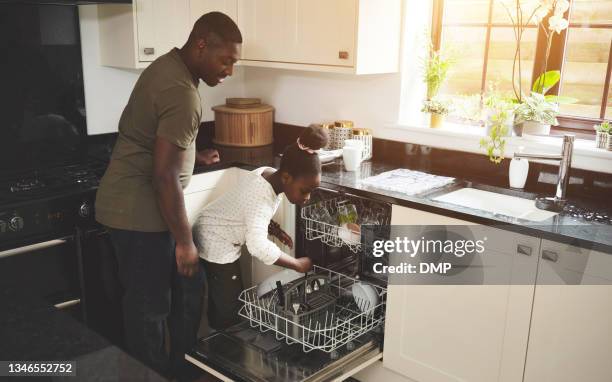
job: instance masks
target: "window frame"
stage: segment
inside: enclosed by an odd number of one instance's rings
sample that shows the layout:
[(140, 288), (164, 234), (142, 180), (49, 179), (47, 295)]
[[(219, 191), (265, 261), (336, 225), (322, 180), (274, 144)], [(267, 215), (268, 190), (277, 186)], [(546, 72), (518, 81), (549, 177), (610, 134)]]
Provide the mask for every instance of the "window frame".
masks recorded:
[[(492, 23), (494, 0), (489, 0), (488, 18), (486, 23), (444, 23), (444, 6), (445, 0), (433, 0), (431, 37), (434, 50), (440, 49), (442, 41), (442, 31), (445, 26), (486, 27), (485, 45), (481, 81), (481, 94), (485, 93), (486, 87), (491, 31), (495, 27), (512, 27), (511, 23)], [(569, 132), (574, 133), (580, 137), (593, 139), (595, 132), (592, 125), (600, 123), (605, 119), (606, 110), (610, 94), (610, 78), (612, 74), (612, 42), (611, 40), (606, 74), (600, 110), (599, 118), (582, 117), (562, 114), (558, 116), (559, 126), (551, 126), (551, 135), (555, 135)], [(612, 29), (612, 24), (600, 23), (596, 24), (574, 23), (570, 22), (569, 26), (559, 34), (554, 35), (548, 62), (547, 70), (558, 70), (562, 73), (567, 44), (568, 32), (571, 28), (597, 28)], [(538, 28), (534, 61), (530, 86), (543, 68), (547, 41), (545, 33), (542, 33), (541, 28), (534, 25), (526, 28)], [(563, 81), (556, 85), (550, 90), (548, 94), (558, 95)], [(571, 19), (570, 13), (573, 8), (574, 0), (570, 0), (570, 6), (563, 17)], [(612, 120), (612, 115), (607, 117)]]

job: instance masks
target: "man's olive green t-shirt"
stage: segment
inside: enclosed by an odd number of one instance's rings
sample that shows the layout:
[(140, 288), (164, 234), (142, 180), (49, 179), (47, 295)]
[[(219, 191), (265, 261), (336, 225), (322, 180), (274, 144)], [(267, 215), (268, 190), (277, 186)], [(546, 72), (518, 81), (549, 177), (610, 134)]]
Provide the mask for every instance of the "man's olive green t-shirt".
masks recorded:
[(180, 175), (180, 183), (184, 189), (187, 185), (193, 172), (195, 160), (195, 141), (202, 113), (201, 102), (196, 82), (179, 55), (176, 48), (160, 57), (141, 73), (120, 119), (118, 136), (107, 171), (101, 181), (96, 200), (96, 218), (100, 223), (113, 228), (146, 232), (158, 232), (169, 230), (159, 209), (152, 181), (153, 177), (153, 156), (156, 137), (160, 137), (185, 150), (185, 158)]

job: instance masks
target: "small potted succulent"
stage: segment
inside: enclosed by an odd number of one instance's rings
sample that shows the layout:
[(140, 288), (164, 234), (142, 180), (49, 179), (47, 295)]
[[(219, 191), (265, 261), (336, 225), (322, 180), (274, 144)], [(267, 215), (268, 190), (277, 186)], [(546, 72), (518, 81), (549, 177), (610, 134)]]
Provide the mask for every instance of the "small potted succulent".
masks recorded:
[(604, 121), (598, 125), (594, 125), (596, 132), (596, 147), (604, 149), (612, 150), (609, 145), (610, 139), (611, 127), (609, 121)]
[(425, 113), (429, 113), (431, 116), (430, 128), (437, 128), (443, 125), (444, 118), (449, 112), (450, 108), (450, 104), (446, 102), (441, 101), (437, 99), (431, 99), (423, 102), (423, 106), (421, 111)]

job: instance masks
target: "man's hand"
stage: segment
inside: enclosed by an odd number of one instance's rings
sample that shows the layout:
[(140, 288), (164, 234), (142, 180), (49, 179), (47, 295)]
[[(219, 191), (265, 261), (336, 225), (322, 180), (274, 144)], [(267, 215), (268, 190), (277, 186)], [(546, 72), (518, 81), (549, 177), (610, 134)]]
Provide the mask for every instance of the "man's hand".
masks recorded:
[(220, 157), (218, 151), (215, 149), (206, 149), (204, 150), (198, 151), (196, 157), (196, 164), (199, 165), (209, 165), (220, 162)]
[(189, 244), (183, 245), (177, 244), (175, 248), (175, 255), (177, 264), (177, 268), (179, 273), (184, 276), (191, 277), (197, 272), (199, 264), (199, 258), (197, 250), (193, 242), (187, 243)]

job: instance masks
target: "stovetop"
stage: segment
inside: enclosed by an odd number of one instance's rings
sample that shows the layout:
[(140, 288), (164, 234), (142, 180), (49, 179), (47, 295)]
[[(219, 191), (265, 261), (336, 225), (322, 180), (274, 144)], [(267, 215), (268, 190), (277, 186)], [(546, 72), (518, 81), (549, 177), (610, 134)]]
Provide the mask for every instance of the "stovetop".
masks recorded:
[(98, 186), (101, 178), (106, 168), (106, 162), (92, 160), (84, 163), (32, 170), (13, 172), (7, 172), (0, 174), (0, 205), (4, 205), (34, 200), (59, 197), (94, 189)]

